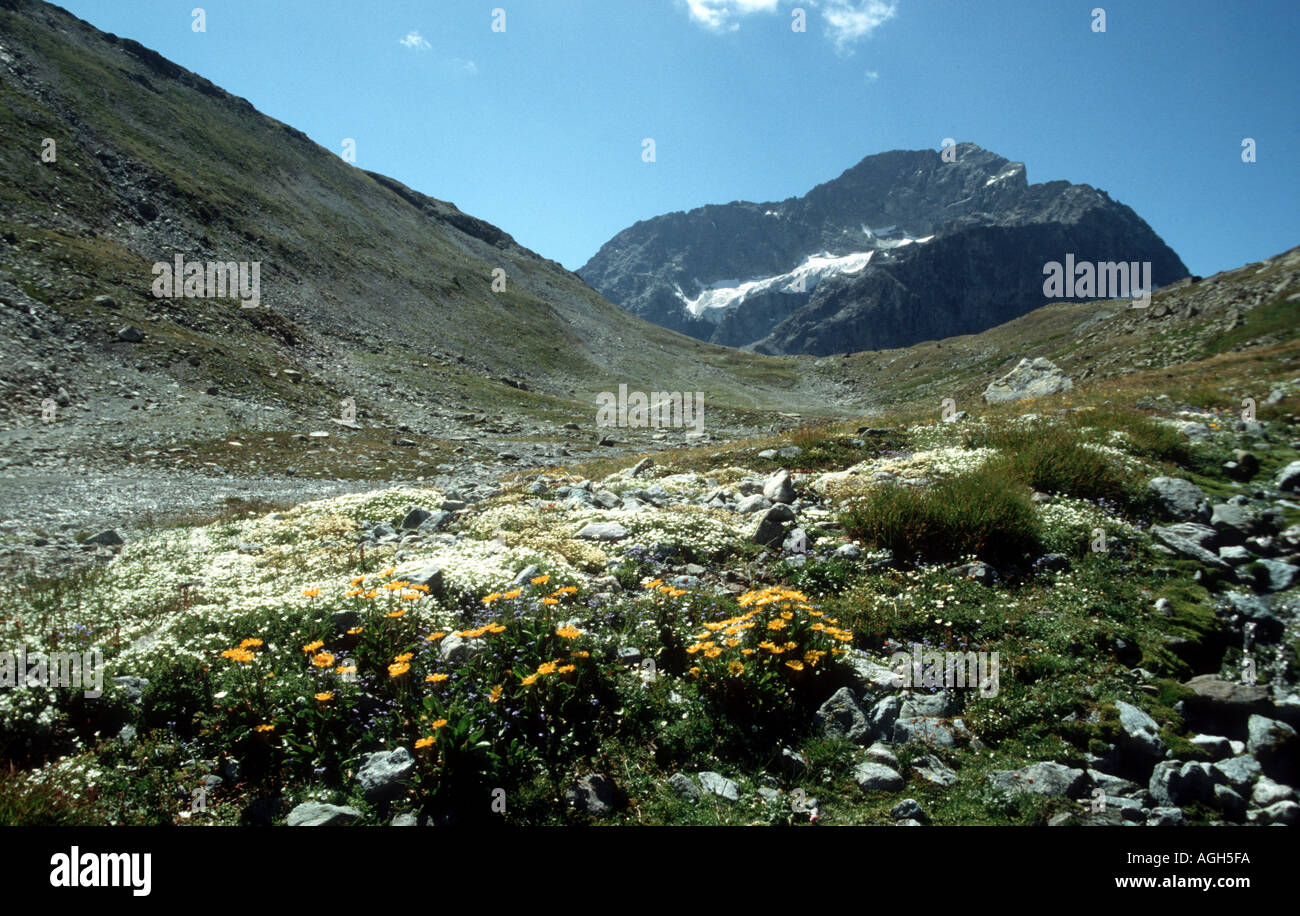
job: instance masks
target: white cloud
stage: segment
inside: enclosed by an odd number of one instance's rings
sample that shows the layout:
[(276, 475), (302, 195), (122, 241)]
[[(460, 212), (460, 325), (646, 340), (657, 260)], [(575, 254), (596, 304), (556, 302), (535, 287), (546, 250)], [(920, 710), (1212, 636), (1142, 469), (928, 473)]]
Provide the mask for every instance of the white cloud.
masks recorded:
[(741, 18), (757, 13), (772, 13), (783, 7), (793, 8), (800, 7), (818, 11), (829, 36), (841, 53), (849, 53), (853, 44), (871, 35), (875, 30), (895, 16), (897, 11), (897, 0), (677, 0), (678, 5), (686, 5), (690, 20), (711, 31), (726, 32), (738, 30)]
[(430, 43), (421, 36), (419, 32), (413, 30), (403, 39), (399, 42), (402, 46), (415, 50), (427, 50), (431, 47)]
[(872, 82), (876, 81), (879, 77), (879, 73), (873, 70), (865, 72), (865, 77), (867, 81)]
[(845, 52), (851, 50), (850, 45), (866, 37), (895, 16), (897, 11), (896, 4), (893, 0), (815, 0), (815, 5), (822, 7), (822, 16), (826, 22), (828, 31), (838, 50)]
[(690, 19), (713, 31), (733, 31), (739, 28), (738, 18), (758, 12), (772, 12), (777, 9), (779, 0), (685, 0), (689, 13)]
[(474, 74), (478, 73), (476, 63), (472, 60), (457, 58), (453, 58), (452, 63), (459, 69), (470, 74)]

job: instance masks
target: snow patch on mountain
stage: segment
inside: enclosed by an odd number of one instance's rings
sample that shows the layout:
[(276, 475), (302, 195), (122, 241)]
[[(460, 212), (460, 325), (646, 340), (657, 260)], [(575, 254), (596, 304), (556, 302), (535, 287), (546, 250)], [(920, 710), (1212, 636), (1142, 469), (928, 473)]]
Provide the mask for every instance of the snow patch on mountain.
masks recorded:
[(717, 282), (693, 299), (686, 296), (678, 286), (676, 293), (687, 309), (694, 316), (718, 323), (728, 310), (738, 307), (751, 295), (770, 292), (801, 293), (810, 291), (823, 279), (830, 276), (856, 273), (866, 266), (874, 254), (874, 250), (833, 257), (825, 252), (810, 256), (793, 270), (779, 275), (741, 283), (729, 280)]

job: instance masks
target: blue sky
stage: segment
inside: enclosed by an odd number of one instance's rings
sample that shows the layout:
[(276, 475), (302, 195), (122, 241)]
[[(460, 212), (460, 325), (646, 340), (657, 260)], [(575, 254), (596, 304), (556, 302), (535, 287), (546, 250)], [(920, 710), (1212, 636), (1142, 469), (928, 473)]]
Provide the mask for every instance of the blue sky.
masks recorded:
[[(502, 227), (523, 244), (576, 270), (613, 234), (641, 218), (735, 199), (776, 200), (803, 193), (872, 153), (893, 149), (938, 148), (948, 136), (1026, 163), (1030, 182), (1064, 179), (1102, 188), (1144, 217), (1195, 273), (1208, 275), (1300, 245), (1300, 5), (1293, 0), (1124, 0), (459, 0), (435, 4), (424, 0), (65, 0), (61, 5), (105, 31), (136, 39), (339, 152), (345, 137), (356, 139), (357, 166), (384, 173)], [(193, 32), (191, 10), (202, 4), (207, 31)], [(1241, 143), (1255, 139), (1257, 162), (1243, 163)], [(642, 161), (643, 138), (655, 139), (656, 162)], [(492, 31), (494, 8), (505, 9), (505, 31)], [(806, 32), (792, 30), (794, 8), (806, 13)], [(1105, 9), (1105, 32), (1092, 30), (1097, 6)]]

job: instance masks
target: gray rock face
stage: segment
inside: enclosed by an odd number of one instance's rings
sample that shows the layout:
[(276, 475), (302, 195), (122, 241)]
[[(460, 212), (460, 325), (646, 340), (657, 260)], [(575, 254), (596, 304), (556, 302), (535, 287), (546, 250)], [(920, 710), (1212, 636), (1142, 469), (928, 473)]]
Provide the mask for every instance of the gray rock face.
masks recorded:
[(924, 820), (925, 814), (923, 809), (919, 802), (911, 798), (907, 798), (897, 803), (891, 810), (890, 815), (897, 820), (908, 819), (919, 821)]
[(1184, 479), (1161, 476), (1154, 478), (1147, 485), (1148, 491), (1154, 496), (1157, 507), (1165, 517), (1178, 521), (1190, 521), (1209, 522), (1212, 516), (1209, 502), (1203, 491), (1193, 483)]
[(894, 727), (899, 717), (903, 703), (901, 697), (894, 695), (882, 697), (871, 709), (867, 715), (872, 737), (879, 739), (893, 740), (894, 734)]
[(595, 817), (603, 817), (613, 812), (615, 797), (615, 785), (609, 778), (601, 774), (589, 774), (578, 779), (566, 793), (566, 800), (571, 807)]
[(867, 791), (898, 791), (903, 788), (904, 782), (901, 776), (891, 768), (875, 761), (863, 761), (856, 766), (853, 772), (853, 776), (860, 789)]
[(310, 802), (296, 805), (290, 812), (287, 819), (287, 826), (344, 826), (352, 823), (361, 817), (360, 811), (352, 807)]
[(1249, 507), (1227, 503), (1213, 504), (1210, 524), (1225, 544), (1234, 545), (1244, 543), (1244, 539), (1267, 532), (1260, 513)]
[(1185, 816), (1182, 810), (1176, 807), (1155, 807), (1149, 812), (1146, 822), (1146, 826), (1169, 827), (1185, 826)]
[[(1001, 324), (1044, 304), (1043, 265), (1071, 251), (1122, 250), (1127, 258), (1150, 261), (1157, 286), (1186, 276), (1186, 268), (1151, 230), (1119, 204), (1084, 186), (1028, 184), (1024, 166), (964, 142), (956, 147), (956, 161), (945, 161), (933, 150), (893, 151), (870, 157), (802, 197), (767, 203), (739, 202), (658, 216), (621, 231), (579, 270), (583, 278), (609, 299), (646, 320), (716, 343), (733, 346), (753, 345), (758, 352), (827, 354), (896, 347), (978, 331)], [(856, 272), (809, 280), (802, 292), (790, 274), (811, 255), (824, 251), (837, 255), (873, 251), (870, 263)], [(693, 315), (683, 303), (719, 286), (734, 286), (737, 278), (773, 278), (707, 318)], [(897, 245), (898, 240), (932, 237), (924, 243)], [(934, 309), (934, 302), (952, 303), (952, 309)]]
[(1115, 705), (1120, 715), (1120, 723), (1124, 736), (1120, 743), (1126, 748), (1143, 756), (1158, 758), (1163, 755), (1164, 749), (1163, 743), (1159, 736), (1159, 726), (1146, 712), (1124, 701), (1117, 701)]
[(83, 542), (90, 544), (113, 547), (123, 545), (125, 542), (115, 529), (108, 529), (88, 538)]
[(1300, 575), (1300, 568), (1295, 565), (1271, 558), (1262, 558), (1257, 561), (1266, 571), (1265, 580), (1265, 586), (1268, 591), (1275, 592), (1284, 590), (1290, 587)]
[(439, 655), (444, 662), (453, 665), (458, 665), (474, 657), (484, 649), (484, 639), (479, 639), (462, 637), (455, 633), (450, 633), (439, 642)]
[(366, 757), (357, 773), (357, 781), (365, 798), (372, 802), (392, 801), (405, 791), (407, 778), (414, 767), (414, 761), (410, 753), (403, 746), (393, 750), (376, 752)]
[(1019, 770), (995, 771), (988, 776), (995, 789), (1010, 793), (1027, 793), (1074, 798), (1080, 798), (1085, 795), (1089, 785), (1087, 773), (1081, 769), (1071, 768), (1055, 762), (1040, 762)]
[(1014, 402), (1024, 399), (1034, 399), (1071, 390), (1074, 385), (1064, 372), (1048, 360), (1041, 358), (1023, 359), (1007, 375), (989, 384), (983, 395), (984, 402), (988, 404)]
[(718, 773), (710, 771), (706, 771), (697, 774), (697, 778), (703, 792), (732, 803), (739, 801), (739, 790), (736, 783)]
[(842, 687), (826, 700), (817, 711), (817, 719), (824, 734), (828, 736), (837, 735), (857, 744), (866, 744), (871, 734), (871, 727), (865, 714), (852, 693), (847, 687)]
[(443, 569), (435, 565), (429, 565), (413, 573), (406, 575), (404, 578), (413, 585), (425, 586), (429, 588), (429, 595), (433, 597), (440, 597), (445, 594)]
[(413, 530), (419, 528), (424, 521), (429, 518), (431, 514), (429, 511), (419, 507), (413, 507), (405, 514), (398, 527), (404, 530)]
[(610, 542), (621, 540), (629, 536), (627, 529), (617, 522), (611, 521), (604, 522), (591, 522), (587, 524), (574, 535), (575, 538), (599, 541)]
[(771, 501), (761, 494), (751, 494), (738, 501), (736, 505), (736, 511), (740, 514), (745, 515), (768, 509), (772, 506)]
[(1256, 823), (1263, 825), (1274, 825), (1293, 826), (1300, 825), (1300, 804), (1290, 800), (1277, 802), (1260, 810), (1256, 816)]
[(755, 543), (769, 547), (775, 547), (783, 543), (785, 532), (784, 524), (795, 522), (797, 517), (792, 508), (786, 504), (778, 503), (769, 508), (760, 518), (750, 539)]
[(1258, 807), (1265, 808), (1280, 801), (1295, 800), (1296, 793), (1293, 787), (1278, 783), (1266, 776), (1260, 776), (1253, 788), (1250, 795), (1251, 803)]

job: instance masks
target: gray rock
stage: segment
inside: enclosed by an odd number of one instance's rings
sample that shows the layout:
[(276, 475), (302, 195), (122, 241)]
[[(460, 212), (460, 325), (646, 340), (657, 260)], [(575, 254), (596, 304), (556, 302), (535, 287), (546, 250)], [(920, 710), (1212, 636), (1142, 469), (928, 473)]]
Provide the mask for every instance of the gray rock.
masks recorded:
[(904, 781), (898, 773), (889, 767), (874, 761), (863, 761), (856, 766), (853, 772), (853, 778), (861, 789), (865, 791), (900, 791), (904, 786)]
[(697, 774), (697, 778), (703, 792), (733, 803), (739, 800), (739, 789), (735, 782), (713, 771), (705, 771)]
[(1197, 734), (1190, 739), (1190, 743), (1204, 750), (1210, 755), (1212, 760), (1220, 760), (1232, 756), (1230, 740), (1222, 736)]
[(444, 637), (439, 643), (439, 653), (442, 660), (446, 663), (453, 665), (458, 665), (478, 655), (484, 648), (484, 640), (479, 638), (465, 638), (453, 632)]
[(614, 783), (607, 777), (601, 774), (589, 774), (578, 779), (566, 793), (566, 801), (571, 807), (595, 817), (605, 817), (614, 810), (615, 790)]
[(794, 511), (789, 505), (779, 503), (774, 505), (763, 513), (750, 537), (753, 542), (768, 547), (775, 547), (782, 543), (784, 538), (784, 524), (795, 522), (797, 517)]
[(871, 736), (876, 739), (893, 740), (895, 725), (899, 717), (903, 702), (900, 696), (893, 695), (882, 698), (872, 707), (867, 716)]
[(914, 742), (923, 743), (938, 747), (950, 747), (954, 745), (954, 739), (951, 731), (943, 724), (943, 720), (938, 717), (926, 716), (904, 717), (900, 716), (894, 724), (893, 733), (893, 741), (896, 745)]
[(1300, 492), (1300, 459), (1286, 465), (1277, 472), (1274, 482), (1277, 489), (1286, 492)]
[(620, 540), (628, 537), (629, 533), (621, 524), (612, 521), (604, 522), (590, 522), (574, 535), (575, 538), (610, 542)]
[(700, 788), (691, 777), (683, 773), (678, 772), (673, 774), (667, 781), (668, 786), (680, 797), (686, 800), (694, 802), (700, 799)]
[[(429, 513), (418, 526), (417, 530), (422, 534), (427, 534), (435, 532), (443, 528), (448, 521), (452, 518), (452, 513), (446, 510), (440, 509)], [(405, 528), (405, 519), (403, 525)]]
[(142, 330), (132, 325), (128, 325), (119, 329), (116, 336), (118, 340), (130, 343), (140, 343), (144, 338), (144, 334)]
[(414, 530), (420, 527), (423, 522), (432, 515), (429, 511), (419, 507), (413, 507), (405, 514), (398, 527), (403, 530)]
[(1216, 779), (1212, 765), (1198, 762), (1185, 762), (1174, 760), (1164, 760), (1157, 764), (1153, 770), (1148, 789), (1157, 805), (1177, 806), (1197, 801), (1207, 801), (1211, 796)]
[(361, 817), (361, 812), (353, 807), (311, 802), (305, 802), (294, 807), (290, 812), (287, 819), (287, 826), (344, 826), (352, 823)]
[(756, 457), (766, 460), (775, 460), (777, 457), (777, 451), (774, 449), (766, 449), (758, 452)]
[(1154, 496), (1157, 507), (1166, 517), (1178, 521), (1191, 521), (1208, 522), (1211, 518), (1210, 504), (1204, 492), (1193, 483), (1185, 479), (1161, 476), (1152, 479), (1147, 485), (1148, 491)]
[(1213, 504), (1210, 524), (1225, 544), (1236, 545), (1243, 543), (1247, 537), (1255, 536), (1266, 532), (1260, 513), (1249, 507), (1228, 503)]
[(936, 756), (931, 754), (927, 754), (913, 760), (911, 766), (913, 771), (922, 778), (929, 782), (942, 787), (947, 787), (954, 784), (959, 780), (957, 774)]
[(785, 552), (801, 554), (808, 552), (808, 546), (807, 535), (803, 528), (796, 527), (789, 532), (786, 536), (782, 548)]
[(1293, 584), (1300, 573), (1300, 568), (1293, 564), (1270, 558), (1262, 558), (1257, 561), (1267, 572), (1266, 580), (1268, 590), (1274, 592), (1285, 590)]
[(620, 506), (623, 498), (611, 491), (606, 489), (602, 489), (595, 492), (593, 495), (595, 502), (606, 509), (611, 509)]
[(429, 595), (435, 597), (442, 597), (445, 593), (443, 568), (435, 565), (429, 565), (415, 572), (404, 576), (405, 580), (414, 585), (425, 586), (429, 588)]
[(148, 679), (135, 676), (119, 676), (112, 679), (114, 684), (120, 688), (126, 700), (132, 704), (137, 703), (141, 700), (143, 693), (150, 683)]
[(1172, 529), (1159, 526), (1152, 526), (1150, 533), (1154, 539), (1177, 553), (1194, 560), (1211, 569), (1227, 572), (1231, 570), (1229, 564), (1207, 549), (1180, 535)]
[(807, 758), (802, 754), (795, 751), (788, 747), (783, 747), (779, 759), (780, 770), (793, 778), (800, 778), (807, 770)]
[(1176, 807), (1155, 807), (1149, 812), (1146, 822), (1146, 826), (1171, 827), (1185, 826), (1185, 816), (1182, 810)]
[(1287, 800), (1277, 802), (1263, 809), (1256, 813), (1256, 823), (1264, 825), (1274, 825), (1293, 826), (1300, 825), (1300, 805), (1294, 801)]
[(862, 550), (858, 545), (851, 543), (846, 543), (838, 547), (835, 552), (836, 556), (846, 559), (853, 560), (860, 558), (862, 554)]
[(1146, 712), (1120, 699), (1115, 705), (1119, 713), (1122, 731), (1121, 746), (1133, 752), (1147, 757), (1158, 758), (1164, 754), (1164, 745), (1159, 736), (1159, 726)]
[(532, 579), (542, 575), (541, 567), (536, 564), (530, 564), (519, 571), (513, 578), (510, 583), (511, 588), (521, 587), (529, 583)]
[(1224, 785), (1214, 785), (1212, 795), (1211, 802), (1214, 807), (1223, 812), (1225, 816), (1232, 820), (1237, 821), (1244, 819), (1247, 809), (1247, 802), (1242, 796), (1232, 789)]
[(793, 502), (795, 498), (795, 491), (789, 471), (782, 469), (767, 480), (763, 487), (763, 496), (775, 503), (781, 503), (788, 504)]
[(777, 449), (776, 455), (782, 458), (792, 458), (797, 457), (803, 453), (803, 449), (800, 447), (791, 445)]
[(1282, 721), (1256, 714), (1249, 717), (1247, 724), (1247, 752), (1256, 758), (1265, 772), (1271, 777), (1289, 783), (1294, 779), (1297, 763), (1300, 759), (1300, 745), (1295, 728)]
[(420, 825), (417, 816), (412, 813), (406, 812), (395, 815), (391, 821), (390, 826), (397, 827), (415, 827)]
[(125, 543), (123, 539), (115, 529), (106, 529), (91, 537), (89, 537), (82, 543), (111, 547), (120, 546)]
[(391, 801), (400, 796), (406, 789), (407, 780), (414, 767), (414, 760), (409, 752), (402, 746), (389, 751), (382, 751), (371, 753), (366, 757), (357, 773), (357, 781), (365, 798), (372, 803)]
[(1280, 801), (1294, 800), (1296, 796), (1295, 788), (1277, 782), (1266, 776), (1260, 776), (1251, 792), (1251, 803), (1257, 807), (1265, 808)]
[(933, 716), (938, 717), (944, 716), (948, 710), (951, 698), (946, 689), (934, 694), (909, 694), (904, 701), (899, 713), (901, 717)]
[(891, 810), (891, 816), (897, 820), (902, 819), (912, 819), (919, 822), (925, 820), (925, 814), (923, 809), (919, 802), (911, 798), (906, 798), (896, 804)]
[(856, 744), (866, 744), (871, 734), (871, 726), (865, 714), (850, 690), (846, 687), (842, 687), (826, 700), (818, 710), (816, 715), (823, 734), (827, 736), (840, 736)]
[(746, 515), (765, 510), (770, 508), (772, 504), (766, 497), (761, 494), (752, 494), (739, 500), (736, 506), (736, 510), (739, 514)]
[(1248, 754), (1214, 762), (1209, 765), (1215, 781), (1227, 785), (1242, 794), (1249, 793), (1262, 772), (1261, 764), (1252, 756)]
[(902, 681), (897, 673), (888, 667), (877, 662), (859, 649), (850, 649), (841, 659), (848, 669), (853, 688), (865, 697), (896, 691), (902, 686)]
[(1005, 376), (989, 384), (983, 394), (983, 401), (988, 404), (1014, 402), (1020, 400), (1038, 398), (1071, 390), (1073, 386), (1072, 382), (1064, 372), (1047, 359), (1039, 357), (1032, 360), (1024, 358)]
[(954, 575), (976, 581), (982, 584), (991, 584), (996, 578), (996, 572), (992, 566), (982, 561), (974, 561), (974, 562), (950, 568), (949, 572)]
[(1027, 793), (1074, 798), (1082, 798), (1088, 792), (1089, 780), (1085, 770), (1072, 768), (1053, 762), (1040, 762), (1019, 770), (994, 771), (988, 777), (995, 789), (1010, 793)]
[(654, 466), (654, 461), (648, 457), (644, 457), (629, 472), (629, 477), (637, 477), (650, 468)]
[(899, 769), (899, 762), (896, 756), (887, 744), (878, 741), (867, 748), (865, 754), (867, 759), (883, 764), (895, 770)]

